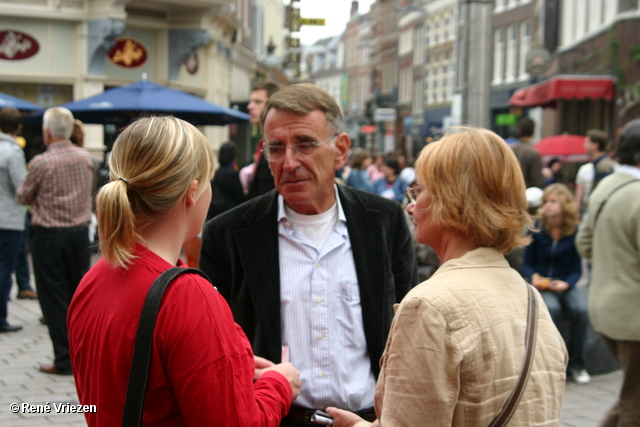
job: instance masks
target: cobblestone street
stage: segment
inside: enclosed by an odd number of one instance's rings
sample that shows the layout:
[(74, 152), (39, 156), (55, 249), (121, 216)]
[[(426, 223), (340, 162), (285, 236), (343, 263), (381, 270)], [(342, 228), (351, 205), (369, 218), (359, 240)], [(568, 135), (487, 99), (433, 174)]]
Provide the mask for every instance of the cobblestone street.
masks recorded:
[[(0, 334), (0, 425), (9, 427), (44, 426), (50, 425), (65, 426), (85, 426), (83, 414), (55, 413), (54, 403), (59, 407), (61, 403), (78, 404), (73, 377), (45, 374), (38, 371), (39, 364), (52, 363), (52, 348), (46, 326), (39, 324), (40, 310), (38, 301), (30, 300), (15, 300), (15, 289), (10, 293), (13, 299), (9, 304), (10, 323), (25, 326), (21, 332)], [(582, 386), (568, 381), (564, 398), (561, 427), (596, 427), (616, 400), (621, 380), (621, 372), (617, 372), (593, 377), (590, 384)], [(52, 409), (51, 413), (12, 413), (10, 406), (13, 403), (21, 404), (44, 405), (47, 401)]]

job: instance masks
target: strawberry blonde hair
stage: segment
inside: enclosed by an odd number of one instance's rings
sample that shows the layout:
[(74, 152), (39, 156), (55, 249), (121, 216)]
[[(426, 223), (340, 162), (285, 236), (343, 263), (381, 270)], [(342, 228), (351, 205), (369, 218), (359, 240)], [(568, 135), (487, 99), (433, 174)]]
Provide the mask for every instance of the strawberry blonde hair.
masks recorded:
[(434, 223), (458, 231), (477, 245), (483, 247), (492, 247), (506, 254), (517, 247), (527, 245), (530, 239), (526, 235), (526, 230), (532, 227), (532, 220), (527, 211), (524, 179), (518, 161), (510, 147), (495, 133), (485, 129), (466, 126), (450, 128), (439, 141), (427, 145), (422, 151), (415, 165), (416, 175), (421, 178), (432, 199), (430, 213)]

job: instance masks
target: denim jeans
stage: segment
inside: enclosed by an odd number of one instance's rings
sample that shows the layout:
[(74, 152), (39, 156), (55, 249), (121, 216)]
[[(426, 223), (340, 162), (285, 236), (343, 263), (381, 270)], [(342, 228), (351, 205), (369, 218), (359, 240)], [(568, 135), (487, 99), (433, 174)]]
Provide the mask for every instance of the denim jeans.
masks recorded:
[(27, 256), (29, 251), (28, 240), (30, 225), (28, 214), (25, 217), (25, 230), (24, 234), (18, 255), (17, 264), (15, 270), (15, 276), (17, 285), (19, 291), (32, 290), (32, 287), (30, 281), (30, 270)]
[(570, 318), (570, 334), (568, 346), (569, 360), (569, 367), (578, 370), (584, 369), (585, 365), (587, 344), (587, 335), (589, 322), (587, 301), (583, 293), (574, 287), (564, 292), (558, 293), (551, 291), (541, 291), (542, 297), (546, 304), (552, 318), (556, 326), (559, 327), (563, 312)]
[(4, 326), (8, 325), (7, 320), (9, 295), (12, 287), (12, 274), (15, 269), (20, 246), (24, 232), (21, 230), (14, 230), (0, 229), (0, 323)]

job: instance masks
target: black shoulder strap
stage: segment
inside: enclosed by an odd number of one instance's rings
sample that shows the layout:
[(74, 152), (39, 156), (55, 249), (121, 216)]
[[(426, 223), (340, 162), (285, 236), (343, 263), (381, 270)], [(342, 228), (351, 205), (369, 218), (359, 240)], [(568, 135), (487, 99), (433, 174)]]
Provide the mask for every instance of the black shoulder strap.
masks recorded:
[(592, 230), (594, 230), (596, 225), (597, 220), (605, 204), (611, 196), (613, 194), (620, 189), (631, 183), (640, 181), (639, 179), (632, 179), (620, 185), (610, 192), (605, 199), (601, 202), (595, 215)]
[(529, 377), (533, 362), (537, 334), (538, 314), (538, 304), (536, 296), (531, 285), (527, 284), (528, 292), (528, 306), (527, 325), (525, 335), (525, 355), (518, 380), (514, 388), (502, 408), (500, 413), (494, 418), (488, 427), (502, 427), (507, 425), (515, 412), (528, 382)]
[(146, 388), (155, 326), (158, 313), (163, 296), (170, 283), (182, 274), (188, 273), (197, 274), (210, 281), (206, 275), (198, 269), (174, 267), (162, 273), (150, 288), (144, 303), (138, 326), (130, 374), (128, 384), (122, 423), (122, 427), (136, 427), (141, 425)]

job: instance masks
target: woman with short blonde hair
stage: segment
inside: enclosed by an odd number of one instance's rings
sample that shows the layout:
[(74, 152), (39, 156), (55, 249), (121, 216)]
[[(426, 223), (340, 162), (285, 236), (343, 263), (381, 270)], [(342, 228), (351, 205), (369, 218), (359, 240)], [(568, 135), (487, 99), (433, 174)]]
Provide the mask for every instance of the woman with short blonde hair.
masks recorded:
[[(503, 255), (528, 241), (523, 231), (532, 224), (527, 212), (524, 180), (516, 157), (504, 141), (491, 131), (468, 127), (460, 127), (447, 132), (442, 139), (425, 147), (416, 164), (417, 186), (408, 190), (409, 204), (406, 209), (413, 217), (416, 241), (431, 246), (443, 264), (428, 280), (411, 290), (402, 301), (396, 312), (382, 360), (375, 398), (375, 408), (381, 426), (449, 426), (486, 427), (496, 417), (515, 388), (525, 356), (525, 337), (528, 309), (528, 286), (517, 272), (510, 267)], [(530, 376), (508, 426), (552, 426), (558, 424), (565, 382), (566, 352), (563, 341), (544, 306), (538, 293), (533, 291), (538, 303), (537, 337)], [(354, 414), (333, 408), (327, 408), (335, 420), (334, 427), (371, 426)]]
[[(104, 256), (84, 277), (73, 297), (68, 312), (70, 354), (80, 403), (97, 406), (100, 411), (85, 415), (88, 425), (121, 425), (138, 323), (147, 294), (155, 280), (169, 268), (186, 266), (179, 258), (183, 243), (200, 232), (211, 200), (210, 181), (214, 172), (213, 153), (204, 135), (190, 124), (174, 117), (147, 117), (135, 121), (116, 140), (111, 155), (110, 182), (101, 189), (97, 203), (101, 247)], [(299, 372), (289, 363), (276, 365), (264, 359), (254, 357), (248, 340), (234, 321), (228, 305), (212, 284), (198, 274), (186, 273), (174, 280), (165, 292), (157, 317), (150, 360), (142, 424), (173, 425), (278, 426), (299, 392)]]

